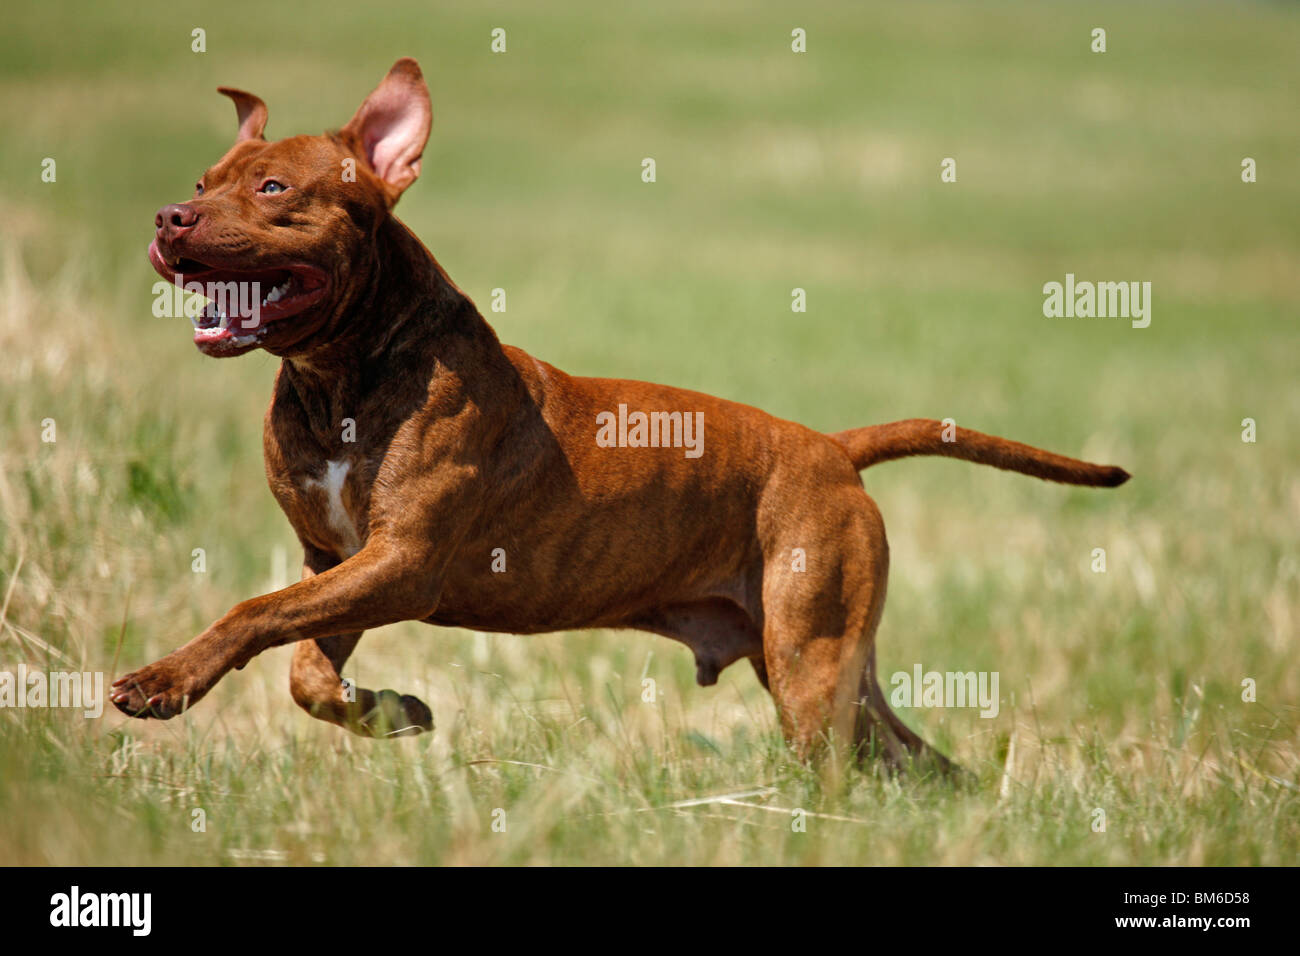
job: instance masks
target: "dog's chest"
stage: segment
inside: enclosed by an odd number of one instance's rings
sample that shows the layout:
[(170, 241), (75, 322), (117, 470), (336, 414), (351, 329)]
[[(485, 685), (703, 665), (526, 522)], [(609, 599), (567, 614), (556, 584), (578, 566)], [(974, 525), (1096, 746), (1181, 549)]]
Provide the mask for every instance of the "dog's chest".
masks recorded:
[(343, 560), (359, 552), (363, 544), (355, 518), (358, 498), (352, 463), (349, 459), (326, 460), (318, 474), (301, 478), (299, 483), (307, 505), (303, 511), (314, 537), (331, 545), (330, 549)]

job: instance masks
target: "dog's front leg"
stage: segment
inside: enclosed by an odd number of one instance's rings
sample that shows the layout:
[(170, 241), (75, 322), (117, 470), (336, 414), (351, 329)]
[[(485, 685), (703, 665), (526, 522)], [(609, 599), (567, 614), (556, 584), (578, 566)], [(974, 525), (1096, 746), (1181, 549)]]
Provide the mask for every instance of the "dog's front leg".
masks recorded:
[(182, 712), (203, 697), (227, 671), (242, 665), (268, 647), (359, 631), (405, 620), (426, 618), (432, 614), (438, 602), (444, 569), (452, 551), (445, 538), (442, 547), (433, 547), (427, 538), (416, 541), (374, 535), (360, 552), (338, 565), (274, 593), (244, 601), (190, 642), (153, 664), (115, 680), (112, 702), (127, 715), (166, 719)]
[[(289, 678), (291, 696), (296, 703), (313, 717), (339, 726), (357, 735), (371, 738), (405, 736), (433, 730), (433, 711), (417, 697), (385, 689), (377, 692), (359, 686), (342, 678), (342, 669), (363, 636), (361, 631), (299, 641), (294, 646)], [(337, 566), (341, 561), (335, 556), (304, 541), (303, 579), (309, 578)]]

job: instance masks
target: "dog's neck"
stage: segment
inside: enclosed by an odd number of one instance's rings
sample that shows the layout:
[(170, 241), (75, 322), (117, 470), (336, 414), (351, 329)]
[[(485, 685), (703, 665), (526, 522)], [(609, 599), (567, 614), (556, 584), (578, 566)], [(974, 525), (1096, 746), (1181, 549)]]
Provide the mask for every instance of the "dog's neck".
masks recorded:
[(444, 353), (451, 350), (462, 351), (467, 343), (485, 354), (502, 351), (497, 336), (466, 295), (458, 288), (419, 239), (391, 214), (379, 227), (367, 267), (368, 278), (353, 300), (318, 333), (327, 339), (324, 343), (282, 358), (280, 377), (297, 396), (317, 436), (337, 435), (341, 420), (358, 416), (376, 394), (394, 396), (393, 375), (400, 375), (424, 393), (431, 377), (446, 372)]

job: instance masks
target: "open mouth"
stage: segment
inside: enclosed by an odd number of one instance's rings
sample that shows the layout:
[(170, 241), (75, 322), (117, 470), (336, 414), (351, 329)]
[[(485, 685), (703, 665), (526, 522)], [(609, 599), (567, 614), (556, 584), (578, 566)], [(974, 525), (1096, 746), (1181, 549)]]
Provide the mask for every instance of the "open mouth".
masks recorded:
[(179, 287), (203, 297), (207, 301), (196, 316), (191, 305), (188, 313), (194, 326), (194, 342), (204, 352), (210, 354), (234, 354), (256, 346), (283, 320), (302, 314), (325, 298), (329, 283), (325, 271), (307, 264), (293, 263), (273, 269), (239, 269), (186, 257), (169, 262), (159, 250), (156, 241), (149, 246), (149, 257), (156, 271)]

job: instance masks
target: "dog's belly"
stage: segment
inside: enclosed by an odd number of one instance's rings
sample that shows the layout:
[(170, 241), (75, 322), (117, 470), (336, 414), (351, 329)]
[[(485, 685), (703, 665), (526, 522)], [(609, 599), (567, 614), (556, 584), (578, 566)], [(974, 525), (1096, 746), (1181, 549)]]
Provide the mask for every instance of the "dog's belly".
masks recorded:
[(448, 571), (436, 611), (428, 623), (510, 633), (535, 633), (595, 627), (632, 627), (662, 605), (687, 603), (720, 597), (746, 607), (749, 603), (748, 573), (734, 564), (723, 573), (712, 562), (692, 563), (689, 555), (661, 553), (650, 549), (635, 561), (623, 561), (607, 552), (605, 562), (580, 557), (578, 551), (569, 552), (570, 562), (540, 547), (532, 554), (501, 549), (494, 558), (462, 551)]
[(507, 520), (489, 522), (460, 547), (448, 566), (439, 605), (430, 622), (484, 630), (529, 633), (590, 627), (619, 627), (667, 604), (685, 603), (718, 597), (748, 608), (752, 602), (762, 567), (751, 515), (739, 493), (712, 508), (697, 494), (663, 496), (650, 500), (634, 491), (598, 503), (544, 499), (520, 504)]
[(483, 631), (518, 634), (536, 634), (601, 627), (638, 629), (664, 633), (668, 626), (658, 624), (665, 613), (663, 607), (676, 608), (702, 606), (725, 602), (729, 607), (736, 607), (730, 598), (720, 595), (695, 595), (670, 597), (661, 601), (623, 594), (612, 595), (603, 607), (597, 607), (588, 597), (579, 602), (560, 602), (544, 604), (522, 595), (516, 600), (509, 596), (500, 596), (490, 605), (483, 600), (474, 600), (471, 593), (448, 589), (435, 612), (424, 623)]

